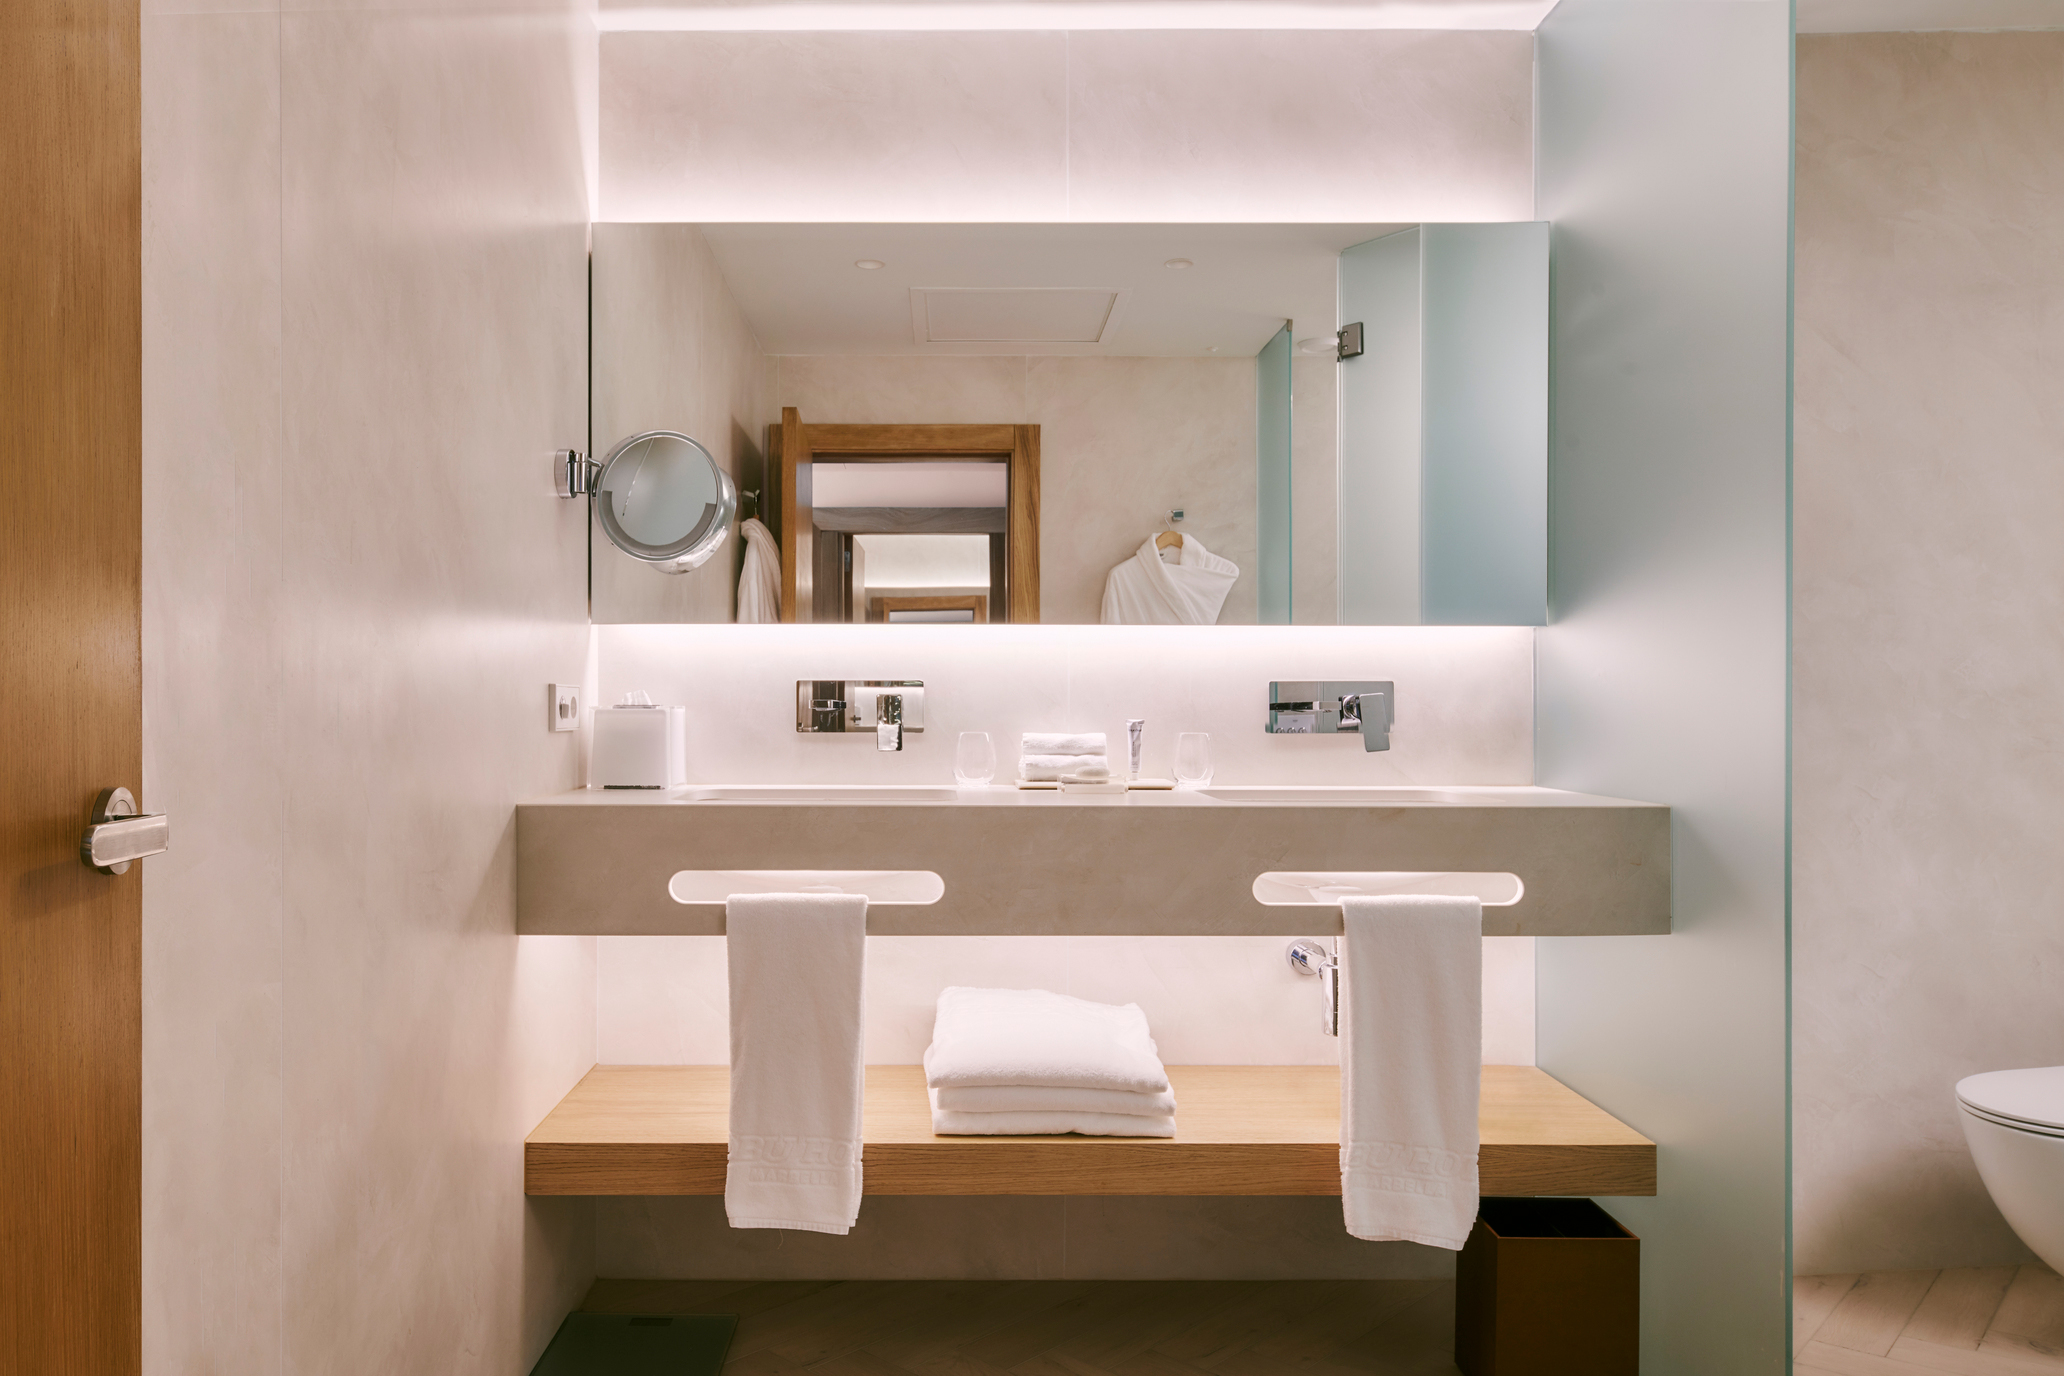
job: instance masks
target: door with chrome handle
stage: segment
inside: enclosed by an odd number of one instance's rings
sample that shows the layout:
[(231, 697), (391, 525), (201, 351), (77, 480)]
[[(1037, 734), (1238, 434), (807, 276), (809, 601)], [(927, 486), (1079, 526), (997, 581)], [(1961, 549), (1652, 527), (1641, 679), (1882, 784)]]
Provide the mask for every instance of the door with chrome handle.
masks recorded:
[(126, 788), (102, 789), (96, 801), (80, 846), (81, 861), (104, 874), (117, 875), (126, 872), (131, 862), (167, 851), (169, 843), (169, 821), (165, 814), (140, 814), (134, 799)]

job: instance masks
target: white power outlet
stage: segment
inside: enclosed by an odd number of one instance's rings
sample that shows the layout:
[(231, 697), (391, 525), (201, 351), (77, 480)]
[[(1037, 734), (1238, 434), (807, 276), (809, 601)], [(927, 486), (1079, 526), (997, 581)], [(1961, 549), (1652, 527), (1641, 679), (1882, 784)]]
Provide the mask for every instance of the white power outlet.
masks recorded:
[(549, 684), (550, 729), (555, 732), (571, 732), (577, 729), (581, 715), (580, 689), (577, 684)]

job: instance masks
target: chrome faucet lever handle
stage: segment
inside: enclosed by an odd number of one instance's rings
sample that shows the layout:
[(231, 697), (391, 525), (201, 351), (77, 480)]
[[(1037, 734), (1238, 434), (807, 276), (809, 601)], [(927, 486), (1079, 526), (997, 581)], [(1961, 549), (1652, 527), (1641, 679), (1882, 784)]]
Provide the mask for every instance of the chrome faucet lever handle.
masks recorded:
[(882, 694), (877, 699), (877, 748), (879, 752), (900, 752), (903, 747), (903, 732), (902, 719), (903, 699), (900, 694)]

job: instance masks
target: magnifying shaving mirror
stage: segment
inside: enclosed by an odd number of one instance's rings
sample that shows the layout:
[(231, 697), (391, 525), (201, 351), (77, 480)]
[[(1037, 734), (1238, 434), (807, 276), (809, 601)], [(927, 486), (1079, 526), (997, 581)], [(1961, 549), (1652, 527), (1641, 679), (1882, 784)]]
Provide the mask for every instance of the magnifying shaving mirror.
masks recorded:
[(701, 443), (676, 431), (648, 431), (625, 438), (599, 463), (566, 450), (556, 460), (560, 494), (565, 497), (592, 496), (597, 517), (609, 540), (627, 554), (666, 573), (683, 574), (702, 566), (722, 547), (730, 533), (738, 507), (735, 484)]

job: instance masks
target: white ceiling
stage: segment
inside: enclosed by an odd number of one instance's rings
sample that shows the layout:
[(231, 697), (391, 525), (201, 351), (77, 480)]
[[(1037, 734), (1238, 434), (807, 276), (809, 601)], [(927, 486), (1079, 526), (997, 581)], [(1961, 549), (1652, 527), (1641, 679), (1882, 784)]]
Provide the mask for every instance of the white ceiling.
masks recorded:
[[(1383, 224), (1166, 225), (802, 224), (702, 225), (729, 288), (769, 354), (1252, 356), (1290, 319), (1297, 338), (1330, 336), (1337, 324), (1336, 263), (1340, 249), (1406, 227)], [(919, 332), (928, 310), (917, 293), (987, 288), (993, 308), (984, 320), (961, 311), (956, 339), (922, 341)], [(1053, 309), (1003, 309), (998, 302), (1035, 299), (1025, 289), (1045, 289), (1056, 303), (1115, 302), (1100, 342), (1065, 342), (1055, 332), (1087, 327), (1060, 319)], [(874, 271), (854, 266), (863, 258), (885, 264)], [(1180, 257), (1193, 265), (1175, 270), (1164, 264)]]

